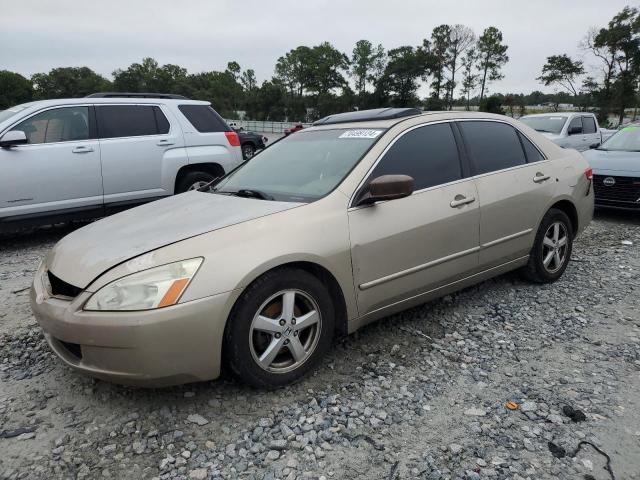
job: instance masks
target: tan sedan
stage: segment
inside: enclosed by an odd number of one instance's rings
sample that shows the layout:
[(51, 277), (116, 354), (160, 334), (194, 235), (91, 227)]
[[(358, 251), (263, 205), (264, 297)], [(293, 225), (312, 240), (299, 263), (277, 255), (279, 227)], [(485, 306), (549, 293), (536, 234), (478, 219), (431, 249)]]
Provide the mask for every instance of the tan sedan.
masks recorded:
[(53, 350), (67, 365), (94, 376), (123, 383), (165, 385), (217, 378), (223, 365), (248, 384), (273, 388), (293, 382), (318, 365), (336, 335), (351, 333), (366, 323), (517, 268), (534, 282), (553, 282), (562, 275), (570, 258), (573, 239), (592, 219), (593, 193), (590, 167), (577, 151), (560, 148), (523, 124), (499, 115), (455, 112), (422, 114), (416, 109), (380, 109), (331, 116), (274, 144), (210, 187), (159, 201), (109, 217), (71, 233), (55, 246), (38, 269), (31, 293), (32, 308)]

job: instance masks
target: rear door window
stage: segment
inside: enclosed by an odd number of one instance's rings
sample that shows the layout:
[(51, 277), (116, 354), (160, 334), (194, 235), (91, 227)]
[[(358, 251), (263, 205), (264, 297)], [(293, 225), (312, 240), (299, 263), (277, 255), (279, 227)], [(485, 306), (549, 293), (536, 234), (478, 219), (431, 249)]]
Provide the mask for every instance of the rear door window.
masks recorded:
[(38, 144), (85, 140), (89, 139), (89, 107), (85, 106), (69, 107), (51, 109), (35, 115), (15, 126), (12, 130), (19, 130), (24, 132), (27, 138), (29, 144)]
[[(99, 137), (105, 139), (111, 138), (156, 135), (160, 132), (157, 118), (163, 123), (162, 128), (162, 133), (168, 133), (168, 122), (158, 107), (142, 105), (97, 105), (96, 110)], [(164, 122), (160, 119), (164, 118)]]
[(526, 164), (525, 154), (517, 133), (513, 127), (505, 123), (489, 121), (460, 121), (459, 125), (467, 148), (475, 166), (476, 174), (482, 174)]
[(449, 123), (441, 123), (413, 129), (401, 136), (390, 148), (374, 169), (369, 179), (371, 180), (383, 175), (401, 174), (410, 176), (415, 180), (414, 189), (418, 190), (451, 182), (462, 178), (461, 166), (456, 141)]
[(230, 131), (230, 129), (222, 118), (209, 105), (195, 105), (185, 104), (178, 107), (182, 113), (198, 132), (204, 133), (221, 132)]
[(588, 116), (584, 116), (583, 118), (582, 116), (583, 133), (587, 134), (591, 134), (596, 133), (597, 130), (595, 120), (593, 117)]

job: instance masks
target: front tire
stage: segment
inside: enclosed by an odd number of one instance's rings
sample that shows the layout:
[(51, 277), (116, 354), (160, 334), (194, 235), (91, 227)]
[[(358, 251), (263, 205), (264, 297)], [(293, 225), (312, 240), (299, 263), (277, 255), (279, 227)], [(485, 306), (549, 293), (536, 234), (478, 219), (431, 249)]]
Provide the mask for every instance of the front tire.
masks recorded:
[(552, 283), (559, 279), (566, 269), (571, 256), (573, 243), (573, 229), (570, 219), (563, 211), (556, 209), (550, 209), (543, 218), (537, 233), (533, 247), (530, 253), (528, 264), (523, 268), (522, 273), (528, 280), (538, 283)]
[(234, 375), (244, 382), (254, 387), (270, 389), (289, 385), (299, 380), (316, 367), (331, 345), (335, 323), (333, 302), (326, 287), (314, 276), (303, 270), (284, 268), (269, 272), (252, 283), (240, 297), (230, 316), (225, 333), (224, 348), (225, 359)]

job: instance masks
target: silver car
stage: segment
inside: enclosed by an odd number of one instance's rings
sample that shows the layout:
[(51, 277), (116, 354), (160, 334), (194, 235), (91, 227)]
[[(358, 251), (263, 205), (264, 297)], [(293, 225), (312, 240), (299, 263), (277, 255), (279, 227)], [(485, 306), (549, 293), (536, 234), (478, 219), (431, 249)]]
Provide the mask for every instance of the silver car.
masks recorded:
[(101, 217), (134, 206), (201, 186), (237, 167), (243, 161), (238, 136), (211, 107), (208, 102), (196, 101), (173, 95), (103, 93), (80, 99), (62, 99), (38, 101), (13, 107), (0, 113), (0, 233), (29, 225), (53, 223), (64, 220)]
[(503, 116), (465, 112), (423, 113), (414, 109), (385, 109), (334, 115), (276, 143), (210, 187), (132, 209), (77, 230), (60, 241), (38, 268), (31, 292), (31, 305), (52, 349), (70, 367), (103, 379), (143, 385), (164, 385), (217, 378), (223, 365), (245, 382), (258, 387), (277, 387), (293, 382), (318, 365), (336, 335), (347, 334), (372, 321), (517, 268), (534, 282), (553, 282), (562, 275), (569, 261), (574, 237), (589, 224), (594, 209), (590, 167), (578, 152), (558, 147), (525, 125)]

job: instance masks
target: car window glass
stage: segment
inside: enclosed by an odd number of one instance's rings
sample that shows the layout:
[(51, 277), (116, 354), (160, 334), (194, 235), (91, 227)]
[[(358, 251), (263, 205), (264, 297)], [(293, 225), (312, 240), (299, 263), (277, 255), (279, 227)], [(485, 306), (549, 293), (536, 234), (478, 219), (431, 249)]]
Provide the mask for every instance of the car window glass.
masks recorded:
[(481, 174), (526, 164), (525, 155), (515, 129), (508, 124), (488, 121), (464, 121), (459, 123), (465, 141), (476, 168), (477, 174)]
[(85, 140), (89, 138), (89, 108), (85, 106), (79, 107), (69, 107), (52, 109), (33, 116), (17, 125), (13, 130), (19, 130), (24, 132), (27, 138), (29, 144), (36, 144), (60, 142)]
[(179, 109), (198, 132), (205, 133), (230, 131), (223, 119), (208, 105), (179, 105)]
[(155, 106), (153, 107), (156, 120), (157, 128), (157, 134), (165, 134), (169, 133), (170, 125), (166, 117), (159, 107)]
[(583, 132), (583, 133), (587, 134), (596, 133), (597, 129), (596, 127), (595, 118), (586, 116), (582, 118)]
[(461, 167), (455, 138), (449, 123), (443, 123), (416, 128), (401, 136), (390, 148), (378, 164), (368, 179), (372, 180), (383, 175), (401, 174), (411, 176), (414, 180), (414, 189), (418, 190), (450, 182), (462, 178)]
[(582, 132), (582, 121), (581, 117), (576, 117), (571, 120), (571, 121), (568, 127), (568, 131), (570, 134), (572, 131), (574, 135), (575, 133), (574, 128), (578, 130), (579, 133)]
[(519, 133), (520, 138), (522, 142), (522, 145), (524, 148), (527, 160), (530, 163), (539, 161), (544, 160), (544, 157), (528, 138), (526, 138), (523, 134)]
[(156, 119), (153, 106), (131, 105), (101, 105), (96, 107), (96, 112), (98, 127), (98, 134), (100, 138), (105, 138), (128, 137), (150, 135), (156, 135), (158, 131), (156, 124)]

